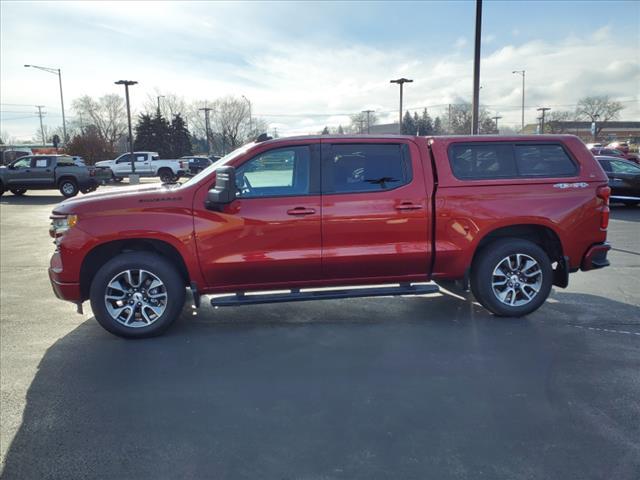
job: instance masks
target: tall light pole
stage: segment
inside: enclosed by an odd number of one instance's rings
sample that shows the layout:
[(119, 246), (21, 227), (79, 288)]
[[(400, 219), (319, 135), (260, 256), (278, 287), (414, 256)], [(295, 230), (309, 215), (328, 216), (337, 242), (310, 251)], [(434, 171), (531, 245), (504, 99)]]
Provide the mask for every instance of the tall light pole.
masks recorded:
[[(117, 85), (124, 85), (125, 89), (127, 112), (128, 123), (129, 143), (129, 147), (131, 159), (132, 175), (135, 175), (135, 162), (133, 145), (132, 130), (130, 108), (129, 91), (129, 87), (138, 83), (137, 81), (124, 80), (121, 80), (114, 82)], [(137, 183), (135, 177), (134, 178), (134, 183)], [(130, 178), (130, 184), (132, 179)]]
[(516, 70), (518, 71), (513, 71), (512, 74), (518, 74), (522, 76), (522, 108), (521, 117), (522, 115), (521, 122), (521, 133), (524, 133), (524, 129), (525, 125), (524, 121), (525, 101), (525, 70)]
[(29, 67), (34, 68), (50, 73), (58, 75), (59, 79), (60, 99), (61, 103), (63, 126), (63, 134), (65, 145), (68, 140), (66, 126), (65, 112), (64, 105), (62, 84), (61, 77), (61, 69), (57, 68), (52, 68), (33, 65), (25, 64), (24, 67), (29, 68)]
[(158, 115), (160, 115), (160, 100), (161, 98), (165, 98), (165, 96), (159, 95), (157, 97), (157, 107)]
[(247, 102), (249, 109), (249, 124), (250, 134), (251, 132), (253, 127), (252, 126), (252, 107), (251, 103), (248, 98), (243, 95), (242, 94), (242, 98)]
[(544, 134), (545, 112), (551, 110), (551, 108), (547, 107), (541, 107), (536, 110), (541, 112), (541, 134)]
[(473, 82), (473, 94), (472, 117), (472, 135), (477, 135), (479, 132), (479, 101), (480, 79), (480, 64), (481, 42), (482, 10), (482, 0), (476, 0), (475, 40), (474, 53)]
[(41, 105), (37, 105), (36, 108), (38, 108), (38, 113), (37, 113), (39, 117), (41, 134), (43, 145), (43, 147), (46, 147), (46, 141), (44, 132), (42, 119), (43, 115), (42, 109), (45, 106)]
[(413, 81), (412, 79), (401, 78), (394, 80), (390, 80), (390, 83), (394, 83), (399, 84), (400, 88), (399, 111), (399, 133), (402, 134), (402, 127), (403, 105), (403, 87), (404, 83), (412, 83)]

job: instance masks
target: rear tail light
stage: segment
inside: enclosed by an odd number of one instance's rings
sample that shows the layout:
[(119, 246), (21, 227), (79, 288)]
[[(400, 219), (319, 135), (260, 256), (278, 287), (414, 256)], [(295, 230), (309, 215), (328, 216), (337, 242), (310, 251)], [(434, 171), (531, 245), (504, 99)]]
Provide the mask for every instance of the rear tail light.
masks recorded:
[(606, 186), (601, 186), (597, 188), (596, 193), (597, 197), (602, 200), (601, 214), (600, 223), (600, 229), (605, 231), (608, 227), (610, 213), (609, 202), (611, 191), (610, 187)]

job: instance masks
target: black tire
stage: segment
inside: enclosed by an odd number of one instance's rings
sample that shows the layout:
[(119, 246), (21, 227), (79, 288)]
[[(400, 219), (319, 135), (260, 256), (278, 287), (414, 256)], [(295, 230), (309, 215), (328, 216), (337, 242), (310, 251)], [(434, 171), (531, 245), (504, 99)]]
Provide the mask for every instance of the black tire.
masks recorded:
[(112, 173), (112, 178), (113, 182), (118, 183), (122, 182), (123, 181), (123, 177), (119, 177), (115, 176), (116, 175)]
[(79, 193), (79, 188), (75, 180), (71, 179), (62, 179), (59, 183), (59, 190), (65, 198), (70, 198), (75, 196)]
[(0, 196), (2, 196), (3, 195), (5, 191), (5, 187), (4, 187), (3, 183), (0, 182)]
[[(127, 338), (147, 338), (162, 334), (175, 320), (180, 314), (184, 305), (186, 288), (184, 279), (174, 265), (159, 255), (148, 252), (126, 252), (111, 259), (100, 268), (93, 279), (90, 290), (90, 303), (96, 319), (104, 329), (115, 335)], [(137, 269), (145, 270), (158, 278), (164, 285), (166, 296), (165, 311), (150, 324), (136, 327), (124, 325), (112, 317), (107, 308), (105, 297), (109, 283), (119, 274), (127, 270), (135, 270)]]
[[(550, 259), (544, 250), (536, 244), (524, 239), (512, 238), (507, 238), (495, 241), (484, 247), (477, 255), (471, 270), (471, 289), (474, 296), (483, 306), (497, 316), (514, 317), (520, 317), (528, 314), (539, 308), (545, 301), (550, 293), (553, 281), (553, 272)], [(515, 278), (513, 286), (519, 289), (513, 289), (513, 293), (507, 293), (505, 300), (526, 301), (522, 292), (526, 290), (532, 297), (527, 303), (520, 305), (510, 305), (500, 300), (494, 290), (492, 284), (494, 280), (494, 271), (505, 258), (519, 254), (525, 255), (537, 262), (541, 275), (534, 278), (539, 280), (538, 290), (536, 294), (532, 294), (534, 286), (528, 285), (533, 279), (528, 279), (522, 274), (519, 280), (517, 272), (514, 277), (507, 274), (495, 277), (497, 281), (503, 277), (509, 282)], [(535, 269), (517, 269), (513, 272), (528, 270), (529, 274), (536, 271)], [(509, 289), (510, 283), (498, 288)], [(523, 288), (519, 288), (522, 283)]]
[(11, 188), (10, 191), (14, 196), (22, 196), (26, 193), (27, 189), (25, 188)]
[(172, 170), (167, 168), (162, 168), (158, 173), (158, 174), (160, 178), (163, 183), (170, 183), (174, 181), (176, 177), (175, 176)]

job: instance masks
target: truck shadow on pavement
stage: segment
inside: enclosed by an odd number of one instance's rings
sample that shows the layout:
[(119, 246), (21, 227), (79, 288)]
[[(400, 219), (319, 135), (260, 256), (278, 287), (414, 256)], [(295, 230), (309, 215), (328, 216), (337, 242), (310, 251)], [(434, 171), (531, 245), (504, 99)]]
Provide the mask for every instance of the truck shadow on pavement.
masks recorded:
[(52, 205), (60, 203), (66, 199), (61, 195), (38, 195), (30, 196), (27, 194), (23, 196), (15, 196), (11, 194), (4, 194), (0, 199), (0, 204), (23, 205), (36, 205), (34, 206)]
[[(442, 295), (431, 298), (382, 298), (256, 306), (214, 310), (208, 306), (195, 316), (189, 309), (164, 337), (130, 342), (107, 334), (91, 318), (49, 347), (29, 388), (22, 424), (9, 449), (3, 478), (350, 478), (426, 478), (480, 478), (534, 478), (631, 478), (640, 466), (640, 452), (630, 419), (639, 413), (640, 383), (633, 381), (640, 359), (640, 340), (568, 328), (566, 318), (587, 314), (593, 304), (618, 317), (637, 315), (637, 307), (598, 297), (565, 293), (555, 295), (564, 303), (550, 304), (527, 319), (496, 319), (470, 302)], [(615, 410), (618, 398), (625, 398), (624, 409)], [(609, 342), (599, 347), (593, 341), (599, 338)], [(602, 360), (616, 355), (615, 364)]]

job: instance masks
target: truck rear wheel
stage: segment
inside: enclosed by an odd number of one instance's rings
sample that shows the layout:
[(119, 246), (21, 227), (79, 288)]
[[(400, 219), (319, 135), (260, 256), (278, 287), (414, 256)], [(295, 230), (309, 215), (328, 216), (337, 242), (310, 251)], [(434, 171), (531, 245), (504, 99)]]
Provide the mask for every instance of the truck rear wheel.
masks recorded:
[(25, 188), (13, 188), (9, 190), (13, 195), (18, 196), (22, 196), (26, 193), (27, 189)]
[(127, 252), (112, 258), (99, 269), (91, 283), (90, 294), (91, 306), (96, 319), (107, 331), (119, 336), (129, 338), (143, 338), (155, 336), (164, 332), (180, 314), (185, 300), (185, 282), (176, 267), (161, 256), (147, 252)]
[(162, 168), (158, 173), (160, 178), (163, 183), (169, 183), (173, 182), (176, 178), (176, 177), (171, 169), (167, 168)]
[(508, 238), (495, 241), (488, 245), (481, 251), (472, 268), (471, 275), (471, 289), (476, 299), (487, 309), (498, 316), (517, 317), (526, 315), (534, 311), (542, 305), (548, 296), (552, 287), (553, 273), (550, 259), (544, 250), (534, 243), (526, 240), (514, 238)]
[(77, 183), (71, 179), (62, 179), (59, 184), (59, 189), (62, 195), (66, 198), (74, 197), (78, 194), (79, 190)]

